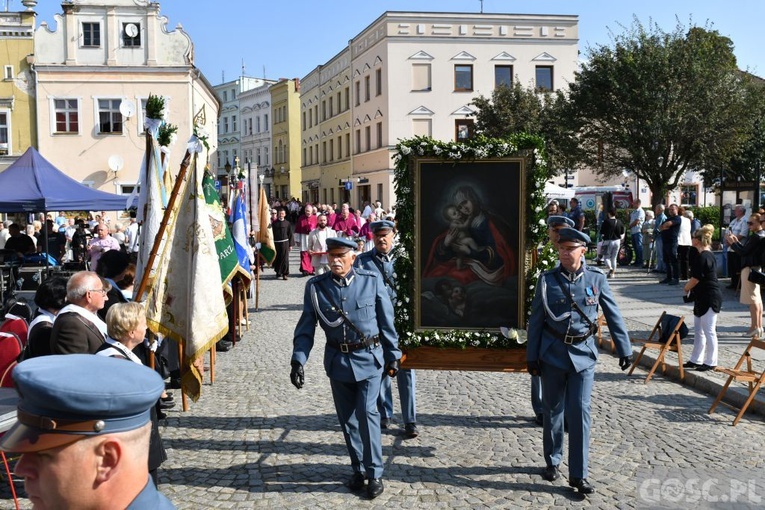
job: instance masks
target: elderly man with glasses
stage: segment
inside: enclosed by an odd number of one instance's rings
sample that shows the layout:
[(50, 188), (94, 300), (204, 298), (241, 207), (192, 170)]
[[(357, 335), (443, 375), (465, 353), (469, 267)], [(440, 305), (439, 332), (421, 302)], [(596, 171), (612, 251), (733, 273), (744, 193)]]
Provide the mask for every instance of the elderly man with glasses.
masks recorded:
[(67, 304), (56, 317), (51, 333), (51, 350), (53, 354), (95, 353), (105, 341), (106, 335), (106, 324), (98, 317), (97, 313), (105, 304), (108, 299), (107, 295), (108, 289), (104, 287), (104, 282), (96, 273), (88, 271), (81, 271), (73, 275), (67, 283)]

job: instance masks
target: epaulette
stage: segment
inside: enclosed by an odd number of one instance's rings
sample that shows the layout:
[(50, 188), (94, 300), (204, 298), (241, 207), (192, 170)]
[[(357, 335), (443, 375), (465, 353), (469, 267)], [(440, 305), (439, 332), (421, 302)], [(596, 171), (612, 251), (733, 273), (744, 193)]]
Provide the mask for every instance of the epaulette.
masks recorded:
[(359, 275), (366, 276), (379, 277), (379, 273), (376, 271), (366, 269), (362, 268), (354, 268), (354, 270), (358, 276)]
[(598, 273), (602, 275), (605, 275), (605, 272), (599, 268), (594, 266), (586, 265), (586, 269), (593, 272)]

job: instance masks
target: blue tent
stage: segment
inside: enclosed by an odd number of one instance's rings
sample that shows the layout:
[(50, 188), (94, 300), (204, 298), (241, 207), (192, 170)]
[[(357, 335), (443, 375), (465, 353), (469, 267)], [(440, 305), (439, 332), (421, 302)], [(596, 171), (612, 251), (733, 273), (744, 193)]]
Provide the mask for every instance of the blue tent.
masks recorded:
[(113, 210), (125, 210), (128, 197), (100, 191), (88, 187), (67, 176), (39, 154), (36, 149), (30, 147), (20, 158), (0, 174), (0, 212), (37, 212), (83, 210), (115, 211)]

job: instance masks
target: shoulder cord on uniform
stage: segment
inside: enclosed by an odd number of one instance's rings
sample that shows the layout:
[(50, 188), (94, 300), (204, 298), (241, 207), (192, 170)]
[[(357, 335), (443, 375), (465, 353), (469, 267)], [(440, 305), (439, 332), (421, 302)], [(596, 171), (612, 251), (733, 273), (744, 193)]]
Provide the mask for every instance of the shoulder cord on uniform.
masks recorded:
[(564, 287), (562, 279), (559, 272), (555, 272), (554, 276), (561, 290), (567, 298), (570, 304), (571, 308), (577, 312), (588, 326), (592, 334), (597, 329), (597, 325), (591, 320), (576, 302), (569, 288), (568, 292)]
[(311, 293), (311, 300), (317, 317), (329, 327), (333, 328), (337, 327), (342, 324), (344, 320), (342, 316), (334, 321), (330, 321), (323, 313), (319, 305), (316, 287), (315, 283), (311, 285), (310, 291)]
[(547, 299), (546, 281), (543, 277), (541, 280), (541, 288), (543, 304), (546, 311), (547, 315), (551, 317), (554, 321), (559, 322), (564, 320), (570, 318), (572, 312), (565, 312), (559, 316), (556, 316), (551, 310), (548, 304)]

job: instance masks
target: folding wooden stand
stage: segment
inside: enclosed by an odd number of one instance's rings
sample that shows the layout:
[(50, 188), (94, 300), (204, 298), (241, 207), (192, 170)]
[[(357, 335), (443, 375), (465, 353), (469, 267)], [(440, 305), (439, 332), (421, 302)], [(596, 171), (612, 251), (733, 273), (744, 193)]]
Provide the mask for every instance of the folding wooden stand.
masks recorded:
[[(765, 351), (765, 341), (755, 337), (751, 341), (733, 369), (717, 367), (716, 371), (726, 374), (729, 376), (725, 384), (714, 402), (707, 413), (712, 414), (725, 395), (730, 385), (734, 380), (738, 382), (747, 382), (749, 394), (739, 412), (733, 421), (732, 426), (737, 425), (756, 395), (765, 378), (765, 369), (758, 372), (752, 367), (751, 350), (757, 348)], [(744, 363), (746, 360), (746, 369), (741, 368)]]
[(681, 381), (684, 379), (684, 373), (682, 353), (682, 341), (680, 330), (684, 322), (684, 316), (674, 316), (668, 314), (664, 311), (657, 322), (648, 338), (644, 340), (640, 339), (632, 339), (633, 344), (642, 345), (642, 348), (639, 353), (627, 375), (631, 375), (647, 349), (656, 349), (660, 351), (655, 362), (649, 372), (644, 382), (647, 384), (654, 374), (660, 363), (662, 367), (662, 373), (666, 373), (666, 367), (665, 356), (667, 352), (677, 352), (680, 376)]

